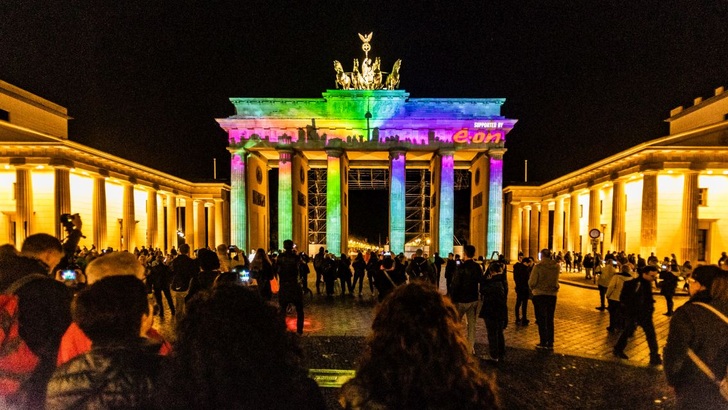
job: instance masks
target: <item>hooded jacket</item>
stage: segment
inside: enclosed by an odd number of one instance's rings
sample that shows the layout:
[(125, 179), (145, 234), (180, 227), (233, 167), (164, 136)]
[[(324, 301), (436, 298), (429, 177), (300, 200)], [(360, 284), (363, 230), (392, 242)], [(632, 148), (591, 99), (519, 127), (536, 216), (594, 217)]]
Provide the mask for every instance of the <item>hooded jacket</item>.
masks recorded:
[(543, 295), (556, 296), (559, 289), (559, 282), (560, 266), (554, 259), (546, 258), (539, 263), (535, 265), (532, 269), (528, 284), (534, 296)]

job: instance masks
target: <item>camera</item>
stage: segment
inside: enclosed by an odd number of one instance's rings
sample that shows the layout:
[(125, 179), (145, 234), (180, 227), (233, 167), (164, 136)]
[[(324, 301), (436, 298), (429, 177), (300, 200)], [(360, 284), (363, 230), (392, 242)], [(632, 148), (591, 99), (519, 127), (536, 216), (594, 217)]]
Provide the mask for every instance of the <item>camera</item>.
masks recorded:
[(230, 246), (228, 249), (229, 252), (232, 253), (236, 253), (237, 249), (235, 246)]

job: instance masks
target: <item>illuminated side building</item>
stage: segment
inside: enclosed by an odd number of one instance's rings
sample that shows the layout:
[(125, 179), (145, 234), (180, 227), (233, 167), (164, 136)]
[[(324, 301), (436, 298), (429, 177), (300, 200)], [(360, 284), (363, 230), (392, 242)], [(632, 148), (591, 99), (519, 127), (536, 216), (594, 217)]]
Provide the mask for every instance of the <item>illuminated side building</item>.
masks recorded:
[[(371, 204), (386, 211), (389, 222), (388, 236), (391, 252), (405, 252), (406, 170), (428, 170), (431, 178), (428, 201), (430, 250), (444, 255), (453, 250), (454, 224), (454, 170), (470, 170), (471, 176), (470, 242), (483, 254), (502, 250), (502, 166), (506, 136), (517, 120), (501, 117), (502, 98), (474, 99), (411, 98), (405, 90), (398, 90), (400, 61), (395, 63), (391, 73), (379, 71), (379, 59), (371, 60), (368, 55), (370, 36), (363, 36), (365, 55), (360, 72), (359, 61), (355, 60), (353, 72), (344, 72), (341, 63), (335, 62), (337, 88), (323, 92), (323, 98), (231, 98), (236, 115), (216, 120), (229, 135), (229, 149), (232, 155), (231, 235), (234, 243), (245, 244), (246, 249), (266, 247), (270, 239), (270, 212), (277, 212), (277, 229), (279, 242), (290, 237), (296, 244), (325, 245), (332, 254), (347, 252), (349, 211), (349, 174), (364, 169), (384, 170), (390, 195), (389, 204)], [(325, 239), (321, 241), (309, 237), (309, 175), (324, 175), (326, 200), (318, 207), (325, 211)], [(278, 199), (276, 205), (269, 202), (268, 169), (278, 168)]]
[(10, 243), (19, 248), (26, 237), (36, 233), (48, 233), (62, 239), (65, 233), (60, 222), (60, 215), (77, 213), (82, 217), (84, 237), (79, 246), (128, 250), (143, 246), (170, 250), (184, 241), (194, 249), (229, 242), (229, 185), (217, 182), (205, 183), (191, 182), (68, 140), (68, 116), (65, 108), (4, 82), (0, 82), (0, 243)]
[(636, 146), (591, 165), (539, 186), (509, 186), (504, 189), (506, 224), (505, 236), (507, 255), (513, 261), (520, 250), (526, 255), (536, 256), (542, 247), (558, 251), (599, 252), (603, 254), (608, 250), (639, 254), (646, 258), (653, 252), (660, 259), (674, 253), (680, 261), (715, 263), (722, 252), (728, 249), (728, 95), (721, 86), (710, 99), (697, 98), (690, 108), (678, 107), (670, 112), (670, 134)]

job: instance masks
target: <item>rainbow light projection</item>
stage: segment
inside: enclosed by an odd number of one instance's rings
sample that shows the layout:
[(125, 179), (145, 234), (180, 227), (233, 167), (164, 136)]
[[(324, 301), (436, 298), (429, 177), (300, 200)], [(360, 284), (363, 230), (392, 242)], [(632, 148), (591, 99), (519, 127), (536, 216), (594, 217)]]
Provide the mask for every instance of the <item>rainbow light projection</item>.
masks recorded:
[(247, 200), (246, 187), (245, 162), (243, 158), (238, 154), (233, 154), (231, 161), (231, 180), (236, 182), (231, 186), (231, 216), (231, 238), (232, 244), (236, 245), (239, 249), (248, 250), (247, 234), (248, 230), (247, 221)]
[(341, 254), (341, 237), (342, 233), (341, 220), (342, 211), (341, 196), (341, 158), (337, 156), (332, 156), (331, 153), (327, 153), (327, 193), (326, 232), (327, 246), (329, 253), (336, 255)]
[[(460, 151), (481, 152), (505, 147), (506, 135), (517, 121), (503, 117), (500, 112), (505, 98), (411, 98), (405, 90), (328, 90), (319, 98), (231, 98), (236, 114), (216, 121), (228, 132), (229, 149), (234, 153), (231, 180), (232, 236), (240, 247), (266, 247), (265, 237), (249, 238), (246, 204), (250, 208), (252, 198), (246, 198), (244, 159), (248, 152), (279, 150), (283, 147), (304, 153), (328, 151), (327, 163), (326, 244), (331, 253), (340, 253), (344, 237), (343, 221), (342, 160), (339, 156), (348, 152), (378, 152), (405, 151), (410, 160), (422, 162), (425, 153), (436, 154), (445, 150), (448, 154), (443, 156), (439, 227), (438, 242), (441, 255), (452, 250), (454, 231), (454, 159), (462, 168), (471, 154), (460, 155)], [(405, 160), (390, 161), (392, 198), (389, 203), (390, 245), (393, 250), (403, 249), (404, 241), (404, 200), (395, 199), (400, 189), (405, 190)], [(279, 202), (279, 239), (292, 236), (291, 208), (297, 197), (290, 184), (292, 177), (288, 162), (280, 161)], [(503, 184), (500, 180), (491, 184), (489, 191), (489, 228), (502, 213), (499, 188)], [(502, 222), (499, 229), (489, 229), (488, 246), (500, 243), (496, 233), (502, 231)], [(501, 179), (502, 160), (498, 159), (491, 165)]]
[(293, 238), (293, 202), (292, 179), (292, 169), (291, 152), (287, 151), (280, 151), (279, 170), (278, 201), (278, 241), (281, 248), (284, 240)]
[(452, 153), (446, 153), (441, 155), (440, 203), (439, 206), (439, 254), (446, 255), (453, 251), (454, 225), (454, 157)]
[(490, 157), (490, 174), (489, 185), (488, 208), (487, 252), (488, 255), (495, 251), (502, 253), (503, 222), (502, 203), (503, 161), (501, 155)]
[(401, 151), (390, 152), (390, 188), (389, 219), (389, 228), (390, 250), (395, 253), (404, 252), (405, 248), (405, 221), (406, 217), (405, 210), (406, 201), (405, 198), (406, 180), (405, 157), (405, 152)]

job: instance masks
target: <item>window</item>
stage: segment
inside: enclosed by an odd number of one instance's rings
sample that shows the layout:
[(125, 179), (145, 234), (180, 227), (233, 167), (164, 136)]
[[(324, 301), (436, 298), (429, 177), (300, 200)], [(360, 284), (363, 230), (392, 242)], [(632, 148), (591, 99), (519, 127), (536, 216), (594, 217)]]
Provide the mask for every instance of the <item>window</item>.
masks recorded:
[(6, 121), (9, 122), (9, 112), (2, 109), (0, 109), (0, 120)]
[(707, 206), (707, 199), (708, 189), (706, 188), (698, 188), (698, 206)]

